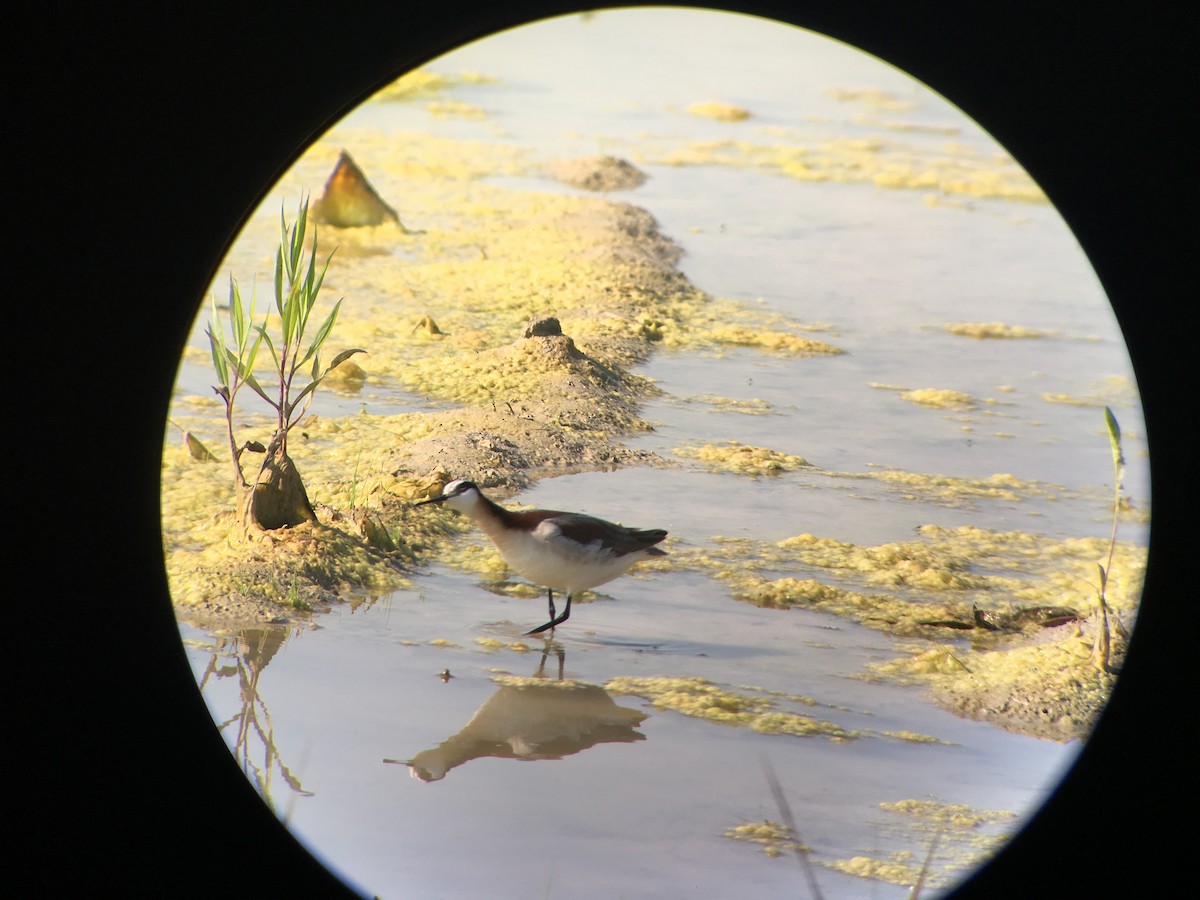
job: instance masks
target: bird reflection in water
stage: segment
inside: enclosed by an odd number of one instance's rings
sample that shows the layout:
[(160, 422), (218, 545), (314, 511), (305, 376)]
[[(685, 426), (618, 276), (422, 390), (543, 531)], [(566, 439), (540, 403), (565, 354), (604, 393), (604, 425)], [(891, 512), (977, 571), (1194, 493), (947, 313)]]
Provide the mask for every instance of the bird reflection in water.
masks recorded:
[[(601, 743), (630, 743), (646, 739), (636, 728), (647, 716), (646, 712), (617, 705), (602, 687), (562, 678), (566, 654), (561, 644), (548, 639), (534, 677), (497, 677), (500, 688), (483, 703), (463, 729), (432, 749), (424, 750), (408, 760), (384, 759), (385, 763), (408, 765), (412, 777), (425, 782), (441, 780), (452, 769), (474, 759), (485, 757), (527, 760), (552, 760), (575, 754)], [(550, 653), (557, 657), (558, 678), (550, 681), (544, 671)]]

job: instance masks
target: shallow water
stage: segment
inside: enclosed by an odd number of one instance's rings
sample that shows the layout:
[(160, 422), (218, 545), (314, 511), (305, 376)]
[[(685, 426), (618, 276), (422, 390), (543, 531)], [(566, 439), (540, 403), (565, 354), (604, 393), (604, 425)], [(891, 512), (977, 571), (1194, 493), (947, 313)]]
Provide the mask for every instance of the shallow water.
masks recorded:
[[(477, 638), (512, 642), (545, 619), (545, 601), (492, 594), (468, 575), (434, 564), (408, 590), (314, 616), (314, 630), (244, 634), (244, 647), (181, 624), (189, 655), (217, 722), (253, 712), (264, 727), (239, 746), (247, 769), (273, 773), (266, 793), (283, 819), (318, 856), (362, 892), (384, 896), (716, 897), (798, 894), (802, 877), (794, 862), (722, 835), (738, 823), (780, 819), (762, 767), (770, 760), (816, 863), (912, 851), (918, 867), (928, 839), (879, 803), (928, 798), (1018, 815), (997, 830), (1012, 834), (1049, 794), (1078, 750), (954, 717), (928, 703), (919, 690), (858, 679), (868, 664), (903, 654), (886, 635), (821, 614), (758, 608), (730, 600), (727, 588), (695, 572), (642, 572), (606, 585), (559, 630), (565, 677), (596, 686), (620, 676), (701, 676), (725, 688), (806, 695), (817, 707), (777, 698), (779, 708), (867, 732), (853, 741), (759, 733), (656, 709), (637, 696), (613, 696), (616, 705), (648, 714), (636, 734), (575, 749), (557, 760), (507, 758), (499, 745), (425, 784), (400, 763), (457, 735), (498, 689), (495, 669), (526, 677), (538, 669), (542, 649), (489, 651)], [(583, 511), (642, 527), (666, 527), (680, 547), (705, 546), (715, 535), (781, 538), (804, 532), (864, 544), (904, 540), (921, 524), (1033, 530), (1057, 537), (1107, 536), (1111, 464), (1101, 407), (1111, 404), (1125, 430), (1128, 493), (1141, 505), (1149, 495), (1140, 413), (1119, 331), (1088, 263), (1052, 206), (986, 200), (928, 208), (917, 191), (800, 182), (756, 169), (643, 163), (648, 183), (619, 197), (646, 208), (686, 251), (681, 266), (693, 284), (714, 295), (745, 300), (831, 330), (812, 334), (847, 351), (831, 358), (788, 359), (748, 350), (656, 354), (640, 371), (666, 392), (642, 410), (656, 430), (630, 442), (666, 456), (687, 443), (735, 440), (805, 457), (815, 467), (753, 480), (678, 458), (679, 466), (572, 475), (541, 482), (515, 501)], [(841, 137), (877, 134), (825, 87), (877, 86), (918, 104), (906, 117), (961, 128), (952, 140), (999, 152), (961, 113), (881, 63), (823, 38), (746, 18), (659, 10), (565, 19), (475, 45), (431, 67), (449, 73), (482, 71), (500, 82), (457, 89), (453, 97), (487, 109), (484, 121), (431, 116), (420, 104), (368, 104), (346, 124), (518, 143), (545, 157), (603, 152), (634, 157), (659, 143), (751, 135), (761, 126), (797, 124)], [(1004, 473), (1057, 486), (1052, 496), (949, 504), (913, 499), (874, 480), (834, 477), (882, 467), (975, 478)], [(375, 387), (356, 397), (320, 391), (313, 409), (327, 416), (428, 408), (424, 399)], [(825, 897), (903, 897), (907, 889), (818, 867)], [(942, 331), (943, 323), (991, 321), (1054, 332), (1040, 339), (977, 341)], [(901, 399), (898, 388), (965, 391), (979, 402), (968, 412), (926, 409)], [(749, 123), (721, 123), (682, 114), (687, 103), (708, 98), (743, 104), (756, 115)], [(766, 400), (767, 415), (730, 413), (703, 397)], [(186, 364), (176, 394), (206, 394), (210, 380), (201, 367)], [(496, 178), (497, 185), (567, 191), (536, 179)], [(913, 743), (883, 733), (913, 731), (947, 743)], [(1122, 538), (1145, 541), (1145, 528), (1122, 524)], [(950, 836), (943, 853), (979, 853)], [(918, 133), (904, 139), (932, 145), (946, 136)], [(1086, 403), (1047, 402), (1046, 393), (1086, 399)], [(215, 658), (231, 673), (203, 675)], [(237, 659), (255, 681), (234, 678)], [(236, 720), (223, 733), (236, 746)]]
[[(529, 653), (483, 650), (477, 637), (514, 641), (544, 614), (544, 600), (497, 598), (459, 574), (435, 566), (415, 597), (399, 593), (368, 607), (341, 607), (320, 618), (321, 630), (293, 636), (262, 671), (257, 694), (268, 707), (279, 757), (311, 797), (291, 791), (276, 771), (272, 798), (290, 827), (331, 867), (368, 893), (446, 897), (498, 896), (659, 897), (728, 896), (737, 889), (768, 897), (796, 890), (797, 870), (789, 860), (765, 858), (756, 847), (720, 837), (738, 823), (779, 819), (760, 760), (766, 757), (784, 786), (803, 840), (824, 860), (924, 849), (879, 802), (926, 798), (1024, 814), (1042, 802), (1075, 748), (1013, 735), (934, 709), (914, 689), (868, 683), (850, 677), (867, 661), (889, 659), (893, 642), (877, 633), (813, 613), (764, 611), (726, 600), (716, 585), (694, 575), (626, 578), (609, 599), (580, 605), (560, 632), (566, 678), (601, 686), (614, 676), (704, 677), (718, 684), (803, 694), (817, 701), (818, 707), (780, 701), (778, 707), (869, 733), (852, 741), (764, 734), (653, 709), (638, 697), (613, 696), (617, 705), (650, 714), (636, 730), (645, 740), (599, 744), (555, 760), (471, 758), (428, 785), (411, 777), (402, 762), (457, 735), (498, 686), (489, 679), (496, 669), (532, 676), (540, 663), (539, 641)], [(817, 875), (827, 896), (903, 897), (902, 890), (822, 869)], [(237, 682), (207, 685), (205, 696), (220, 720), (244, 703)], [(210, 657), (210, 638), (183, 627), (199, 676)], [(919, 732), (949, 743), (921, 745), (882, 735), (889, 731)], [(266, 743), (256, 741), (249, 757), (266, 769)], [(557, 662), (552, 653), (544, 671), (554, 678)], [(458, 646), (430, 645), (440, 638)]]

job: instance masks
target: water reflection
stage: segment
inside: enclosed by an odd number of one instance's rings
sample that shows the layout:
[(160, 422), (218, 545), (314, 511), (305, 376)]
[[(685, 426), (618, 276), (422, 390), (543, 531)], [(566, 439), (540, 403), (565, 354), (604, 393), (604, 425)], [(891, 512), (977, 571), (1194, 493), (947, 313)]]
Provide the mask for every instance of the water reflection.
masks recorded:
[[(383, 762), (408, 765), (411, 776), (425, 782), (441, 780), (452, 769), (474, 759), (484, 757), (541, 760), (561, 759), (602, 743), (629, 743), (646, 739), (636, 728), (646, 717), (646, 712), (617, 705), (605, 690), (599, 686), (563, 678), (565, 655), (562, 645), (549, 640), (533, 677), (498, 676), (499, 689), (483, 703), (463, 729), (436, 747), (419, 752), (409, 760), (387, 759)], [(557, 658), (557, 677), (550, 681), (544, 673), (550, 653)]]
[(240, 629), (233, 635), (216, 635), (210, 658), (199, 681), (201, 692), (207, 687), (210, 679), (236, 678), (239, 688), (240, 708), (231, 716), (217, 725), (230, 741), (229, 731), (233, 732), (231, 743), (234, 754), (246, 777), (251, 780), (269, 806), (275, 808), (272, 792), (274, 773), (277, 772), (289, 789), (302, 796), (312, 796), (284, 763), (276, 746), (274, 731), (269, 711), (258, 690), (258, 683), (262, 672), (288, 638), (287, 626), (259, 626)]

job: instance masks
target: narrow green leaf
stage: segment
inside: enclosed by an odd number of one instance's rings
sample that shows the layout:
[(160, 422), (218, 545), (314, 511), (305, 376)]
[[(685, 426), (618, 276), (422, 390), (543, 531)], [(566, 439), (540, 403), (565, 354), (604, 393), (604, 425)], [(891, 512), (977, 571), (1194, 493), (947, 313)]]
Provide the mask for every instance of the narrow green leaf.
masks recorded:
[[(309, 202), (307, 197), (302, 195), (298, 205), (297, 222), (301, 237), (304, 235), (307, 225), (307, 218)], [(298, 243), (303, 244), (302, 240)]]
[(296, 310), (296, 321), (294, 335), (295, 342), (297, 346), (305, 333), (314, 298), (310, 297), (298, 284), (295, 304)]
[(266, 343), (271, 354), (275, 370), (278, 371), (281, 367), (281, 363), (279, 355), (270, 336), (265, 327), (265, 322), (264, 326), (259, 329), (261, 339)]
[(184, 431), (184, 438), (185, 445), (193, 459), (206, 462), (216, 460), (216, 456), (198, 439), (188, 431)]
[[(240, 345), (240, 349), (244, 349), (255, 330), (254, 320), (256, 315), (257, 295), (257, 284), (256, 279), (252, 281), (251, 295), (248, 302), (244, 306), (245, 319), (243, 328), (244, 334)], [(269, 307), (264, 320), (264, 325), (270, 313)]]
[(264, 332), (260, 330), (246, 357), (245, 367), (248, 371), (253, 372), (257, 354), (260, 347), (263, 341)]
[(206, 331), (209, 338), (211, 351), (215, 372), (220, 383), (223, 387), (228, 387), (229, 383), (228, 372), (225, 361), (225, 348), (218, 332), (214, 332), (211, 326)]
[(283, 312), (283, 290), (282, 286), (283, 272), (283, 251), (282, 244), (277, 252), (275, 269), (274, 274), (274, 283), (276, 303), (276, 307), (281, 316)]
[(284, 304), (282, 318), (282, 332), (284, 340), (284, 346), (288, 347), (292, 345), (296, 329), (297, 313), (297, 302), (294, 290), (290, 289)]
[(223, 347), (224, 353), (224, 357), (226, 364), (235, 375), (238, 381), (242, 379), (244, 366), (243, 361), (227, 346)]
[(291, 270), (290, 263), (291, 259), (289, 231), (284, 209), (281, 205), (280, 224), (280, 240), (279, 253), (278, 257), (282, 271), (287, 274), (290, 281)]
[(315, 279), (315, 270), (317, 243), (317, 239), (314, 235), (311, 246), (309, 257), (309, 263), (304, 283), (304, 294), (311, 300), (315, 299), (315, 295), (313, 291), (313, 286)]
[(331, 363), (326, 373), (335, 369), (343, 362), (355, 354), (360, 353), (367, 353), (362, 349), (348, 349), (338, 354)]
[(1115, 417), (1110, 408), (1106, 405), (1105, 410), (1105, 418), (1109, 434), (1114, 466), (1114, 470), (1119, 470), (1124, 465), (1124, 461), (1120, 443), (1121, 433), (1119, 425)]
[(317, 353), (328, 337), (334, 325), (342, 300), (343, 299), (339, 299), (326, 319), (319, 328), (309, 348), (304, 357), (305, 361), (313, 355)]
[[(337, 248), (328, 255), (320, 273), (316, 279), (312, 291), (314, 301), (321, 288), (330, 263)], [(315, 245), (314, 252), (315, 254)]]
[(244, 346), (245, 330), (245, 321), (240, 292), (237, 281), (230, 275), (230, 317), (235, 347), (240, 349)]
[(299, 269), (299, 265), (302, 258), (306, 223), (306, 215), (307, 205), (306, 201), (302, 201), (297, 216), (297, 220), (291, 232), (291, 266), (289, 272), (290, 280), (295, 281)]
[(214, 364), (214, 369), (222, 385), (227, 387), (229, 382), (227, 369), (225, 365), (225, 348), (223, 332), (216, 304), (215, 294), (211, 298), (211, 315), (210, 324), (207, 330)]

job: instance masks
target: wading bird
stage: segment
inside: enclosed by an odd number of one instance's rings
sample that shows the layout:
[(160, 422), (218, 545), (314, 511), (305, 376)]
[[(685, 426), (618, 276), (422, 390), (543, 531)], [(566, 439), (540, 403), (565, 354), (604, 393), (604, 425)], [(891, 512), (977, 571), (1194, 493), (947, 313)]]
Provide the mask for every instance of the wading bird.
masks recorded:
[[(415, 504), (441, 503), (469, 517), (490, 539), (508, 565), (524, 577), (548, 589), (549, 622), (526, 633), (531, 636), (553, 628), (569, 619), (572, 595), (616, 579), (637, 562), (667, 555), (655, 545), (668, 535), (663, 529), (646, 530), (629, 528), (583, 514), (539, 509), (516, 511), (508, 510), (487, 498), (473, 482), (457, 479), (445, 485), (441, 495)], [(561, 615), (555, 615), (554, 590), (566, 593), (566, 605)]]

